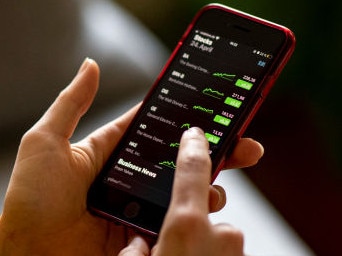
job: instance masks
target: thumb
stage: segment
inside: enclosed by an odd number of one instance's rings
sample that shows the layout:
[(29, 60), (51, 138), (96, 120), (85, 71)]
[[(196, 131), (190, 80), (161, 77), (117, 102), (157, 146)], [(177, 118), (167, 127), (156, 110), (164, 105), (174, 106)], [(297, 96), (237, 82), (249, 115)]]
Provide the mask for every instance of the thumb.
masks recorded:
[(90, 106), (95, 96), (98, 87), (99, 79), (99, 68), (95, 61), (87, 58), (83, 63), (76, 76), (68, 87), (63, 90), (52, 105), (34, 127), (39, 129), (39, 131), (48, 133), (52, 135), (60, 136), (67, 139), (71, 137), (80, 119)]
[(150, 250), (148, 245), (146, 241), (141, 237), (137, 235), (135, 236), (134, 236), (128, 244), (128, 246), (124, 248), (124, 249), (120, 251), (119, 256), (146, 256), (150, 255)]

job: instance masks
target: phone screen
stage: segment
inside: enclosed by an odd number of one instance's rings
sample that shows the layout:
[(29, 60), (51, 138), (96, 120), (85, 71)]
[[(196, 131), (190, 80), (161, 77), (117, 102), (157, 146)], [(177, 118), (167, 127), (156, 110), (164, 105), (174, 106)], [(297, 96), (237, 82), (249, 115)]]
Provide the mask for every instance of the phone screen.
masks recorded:
[(202, 13), (195, 22), (188, 29), (168, 64), (147, 96), (140, 110), (117, 148), (111, 156), (100, 176), (101, 186), (118, 190), (125, 193), (133, 198), (155, 206), (154, 214), (159, 209), (166, 209), (169, 205), (178, 149), (181, 136), (183, 132), (191, 127), (199, 127), (203, 130), (210, 145), (209, 153), (213, 163), (213, 173), (218, 167), (224, 154), (237, 136), (239, 130), (256, 102), (262, 98), (262, 93), (265, 77), (271, 70), (275, 60), (285, 43), (286, 37), (282, 31), (252, 21), (214, 8)]

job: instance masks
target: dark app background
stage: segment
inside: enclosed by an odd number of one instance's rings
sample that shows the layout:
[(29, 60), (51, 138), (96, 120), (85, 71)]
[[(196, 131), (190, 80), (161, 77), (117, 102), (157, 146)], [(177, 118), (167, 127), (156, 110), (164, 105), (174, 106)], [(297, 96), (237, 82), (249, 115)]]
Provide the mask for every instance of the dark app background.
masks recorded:
[[(174, 171), (176, 166), (176, 159), (180, 138), (184, 130), (196, 126), (202, 128), (210, 144), (210, 154), (213, 162), (218, 161), (217, 154), (221, 145), (230, 134), (234, 125), (239, 119), (245, 109), (255, 98), (255, 93), (274, 57), (273, 55), (281, 45), (283, 37), (270, 28), (253, 25), (253, 32), (233, 25), (239, 21), (235, 18), (229, 19), (219, 11), (215, 10), (204, 14), (197, 22), (159, 82), (149, 96), (138, 117), (130, 128), (125, 139), (120, 143), (122, 151), (113, 153), (110, 163), (109, 169), (103, 181), (109, 185), (164, 207), (169, 203)], [(262, 44), (264, 37), (272, 37), (273, 43)], [(244, 21), (243, 25), (252, 26)]]

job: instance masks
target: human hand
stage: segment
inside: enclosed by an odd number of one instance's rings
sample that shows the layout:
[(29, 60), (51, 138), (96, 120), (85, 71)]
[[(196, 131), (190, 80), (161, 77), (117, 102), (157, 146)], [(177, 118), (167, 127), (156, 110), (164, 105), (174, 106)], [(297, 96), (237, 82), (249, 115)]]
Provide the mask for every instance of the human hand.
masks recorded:
[[(213, 225), (208, 218), (210, 210), (210, 194), (208, 189), (211, 178), (211, 161), (208, 152), (209, 147), (208, 142), (204, 135), (203, 131), (198, 128), (191, 128), (184, 133), (182, 137), (178, 154), (177, 162), (171, 201), (170, 206), (167, 213), (157, 241), (151, 252), (152, 256), (183, 255), (197, 256), (220, 255), (243, 256), (243, 235), (237, 230), (227, 224), (223, 224)], [(139, 236), (133, 236), (132, 241), (121, 253), (121, 255), (151, 255), (148, 246)]]
[[(60, 95), (40, 120), (24, 136), (21, 143), (6, 196), (4, 208), (0, 221), (0, 255), (115, 255), (124, 248), (122, 255), (138, 244), (146, 248), (147, 244), (141, 237), (135, 237), (131, 242), (132, 232), (123, 227), (92, 215), (87, 211), (86, 202), (87, 191), (135, 114), (137, 106), (121, 117), (94, 132), (78, 143), (70, 144), (69, 140), (73, 133), (80, 118), (89, 108), (98, 88), (99, 70), (95, 62), (87, 59), (83, 64), (74, 80)], [(241, 139), (236, 148), (226, 167), (235, 168), (253, 164), (262, 156), (262, 147), (256, 142), (250, 139)], [(213, 187), (207, 184), (206, 190), (210, 199), (206, 199), (209, 209), (213, 211), (220, 209), (224, 204), (224, 192), (222, 188)]]
[(4, 209), (0, 221), (0, 255), (110, 255), (114, 252), (115, 254), (126, 245), (126, 229), (92, 215), (87, 211), (86, 202), (87, 192), (96, 175), (104, 164), (111, 151), (118, 141), (134, 114), (134, 109), (110, 124), (103, 127), (76, 144), (70, 144), (69, 140), (79, 120), (89, 107), (97, 91), (99, 76), (99, 68), (95, 62), (87, 59), (70, 85), (62, 92), (40, 120), (23, 136), (4, 203)]

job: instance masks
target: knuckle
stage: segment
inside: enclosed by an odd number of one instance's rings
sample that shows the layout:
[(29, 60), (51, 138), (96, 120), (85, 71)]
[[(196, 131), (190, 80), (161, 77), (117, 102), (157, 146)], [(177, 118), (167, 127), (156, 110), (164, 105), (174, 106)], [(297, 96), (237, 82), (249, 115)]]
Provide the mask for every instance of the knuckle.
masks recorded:
[(181, 157), (181, 161), (183, 165), (188, 166), (198, 165), (199, 166), (210, 166), (210, 159), (208, 154), (204, 154), (201, 152), (197, 150), (192, 150), (190, 151), (186, 151), (182, 153)]
[(196, 231), (199, 231), (203, 229), (203, 227), (206, 227), (207, 223), (207, 219), (203, 218), (202, 214), (193, 207), (180, 207), (174, 212), (173, 217), (173, 225), (174, 229), (183, 234), (191, 232), (192, 233), (196, 233)]
[(241, 230), (234, 228), (228, 225), (221, 225), (217, 233), (218, 236), (221, 241), (225, 241), (225, 245), (232, 247), (232, 246), (238, 251), (243, 251), (244, 241), (244, 236)]
[(24, 135), (22, 136), (21, 140), (21, 144), (23, 144), (35, 142), (40, 140), (45, 137), (39, 132), (32, 128), (30, 130), (26, 131)]
[(56, 140), (56, 138), (47, 132), (46, 131), (42, 131), (33, 127), (24, 134), (21, 139), (20, 144), (20, 149), (22, 150), (26, 150), (26, 152), (31, 152), (31, 153), (35, 151), (45, 149), (43, 150), (48, 151), (55, 150), (57, 145)]

